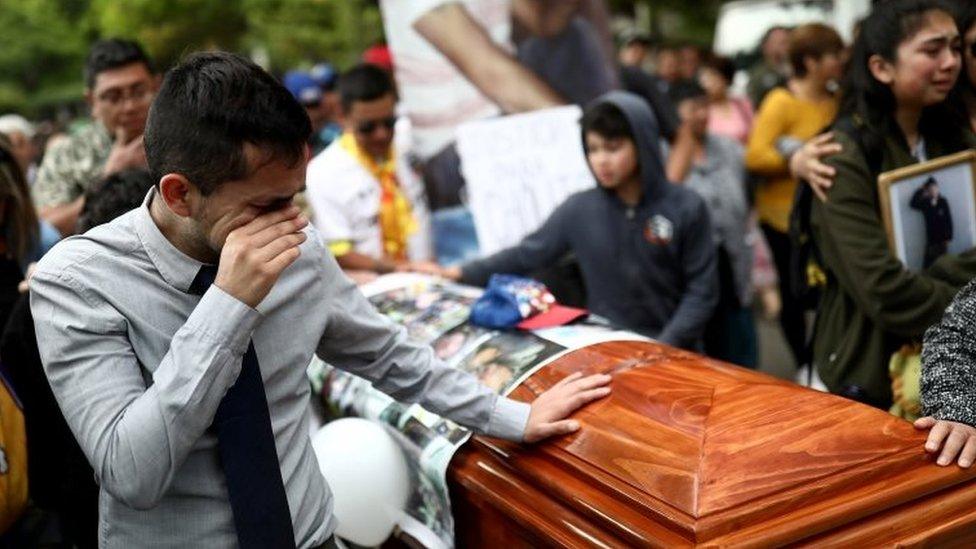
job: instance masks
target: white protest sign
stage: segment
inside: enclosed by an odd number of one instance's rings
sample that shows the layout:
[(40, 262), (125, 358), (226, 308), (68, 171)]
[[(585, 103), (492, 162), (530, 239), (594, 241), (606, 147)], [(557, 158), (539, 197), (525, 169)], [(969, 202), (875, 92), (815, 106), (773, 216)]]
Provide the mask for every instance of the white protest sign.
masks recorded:
[(482, 255), (489, 254), (518, 243), (520, 239), (539, 227), (558, 205), (574, 192), (594, 187), (596, 183), (586, 164), (579, 129), (580, 107), (564, 106), (527, 113), (471, 122), (459, 126), (457, 133), (457, 147)]

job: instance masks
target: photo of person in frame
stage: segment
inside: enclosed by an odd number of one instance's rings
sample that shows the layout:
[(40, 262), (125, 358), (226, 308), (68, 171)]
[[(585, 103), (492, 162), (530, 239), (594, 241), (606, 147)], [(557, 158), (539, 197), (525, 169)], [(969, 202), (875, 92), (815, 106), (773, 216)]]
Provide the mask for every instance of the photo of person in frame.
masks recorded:
[(919, 273), (938, 266), (946, 257), (964, 254), (976, 247), (976, 151), (968, 150), (880, 174), (877, 183), (883, 221), (892, 251), (909, 271)]
[(910, 202), (910, 208), (920, 212), (924, 217), (926, 233), (926, 243), (923, 262), (923, 268), (928, 268), (939, 257), (947, 253), (949, 243), (953, 237), (953, 223), (949, 204), (946, 198), (940, 195), (939, 183), (934, 177), (929, 176), (920, 188), (915, 191)]

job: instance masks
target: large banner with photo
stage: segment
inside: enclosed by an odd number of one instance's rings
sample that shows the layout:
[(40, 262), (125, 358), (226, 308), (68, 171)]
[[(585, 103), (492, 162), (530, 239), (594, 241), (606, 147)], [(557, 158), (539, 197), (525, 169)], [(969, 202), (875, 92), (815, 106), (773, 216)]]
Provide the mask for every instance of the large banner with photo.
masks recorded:
[[(633, 333), (618, 331), (597, 320), (532, 332), (487, 330), (467, 323), (471, 306), (482, 290), (418, 275), (396, 274), (384, 276), (361, 289), (380, 313), (404, 326), (412, 339), (432, 346), (437, 356), (451, 366), (471, 373), (500, 394), (508, 394), (537, 370), (568, 351), (603, 341), (645, 339)], [(315, 393), (320, 396), (331, 417), (357, 416), (387, 424), (403, 451), (410, 470), (411, 495), (399, 525), (406, 532), (428, 547), (446, 548), (454, 545), (454, 526), (446, 480), (448, 465), (455, 452), (471, 435), (470, 431), (417, 405), (404, 405), (375, 389), (365, 380), (336, 369), (316, 359), (309, 366), (308, 373)]]
[[(466, 165), (487, 154), (492, 142), (477, 139), (469, 140), (464, 152), (459, 151), (459, 129), (469, 123), (546, 109), (559, 105), (583, 106), (600, 95), (618, 87), (616, 57), (606, 0), (514, 2), (510, 0), (380, 0), (385, 36), (393, 61), (393, 73), (398, 87), (398, 111), (409, 120), (409, 134), (403, 138), (409, 156), (422, 173), (432, 216), (435, 249), (440, 263), (453, 264), (492, 251), (512, 242), (511, 229), (498, 236), (493, 231), (507, 226), (484, 221), (484, 214), (474, 228), (466, 197), (484, 190), (471, 188), (470, 176), (479, 171)], [(546, 163), (524, 167), (526, 157), (531, 162), (533, 152), (545, 154), (552, 140), (512, 140), (511, 145), (529, 144), (512, 148), (518, 157), (508, 159), (509, 171), (495, 170), (497, 183), (505, 185), (509, 177), (531, 177), (530, 183), (553, 186), (548, 180), (560, 178), (566, 170), (556, 162), (554, 171), (545, 171)], [(530, 195), (540, 206), (529, 219), (545, 218), (547, 205), (565, 194), (546, 196), (540, 189)], [(573, 119), (569, 126), (562, 126), (579, 149), (577, 125)], [(508, 195), (506, 205), (526, 206), (517, 202), (521, 195)], [(507, 221), (525, 224), (523, 218), (513, 215)]]
[(595, 187), (597, 183), (587, 165), (578, 122), (583, 112), (578, 106), (564, 106), (527, 113), (471, 122), (459, 126), (457, 146), (463, 174), (467, 183), (469, 206), (473, 216), (481, 253), (487, 255), (516, 244), (524, 237), (541, 226), (548, 216), (572, 193)]

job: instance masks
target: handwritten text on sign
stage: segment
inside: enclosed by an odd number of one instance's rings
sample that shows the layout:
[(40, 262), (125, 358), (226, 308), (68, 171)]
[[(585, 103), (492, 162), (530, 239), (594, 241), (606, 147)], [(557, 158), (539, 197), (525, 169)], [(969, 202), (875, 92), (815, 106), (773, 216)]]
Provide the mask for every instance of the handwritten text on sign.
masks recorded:
[(581, 110), (574, 105), (467, 123), (458, 128), (457, 145), (482, 254), (489, 254), (517, 243), (526, 235), (538, 228), (558, 205), (574, 192), (590, 188), (596, 184), (587, 166), (581, 142), (579, 124)]

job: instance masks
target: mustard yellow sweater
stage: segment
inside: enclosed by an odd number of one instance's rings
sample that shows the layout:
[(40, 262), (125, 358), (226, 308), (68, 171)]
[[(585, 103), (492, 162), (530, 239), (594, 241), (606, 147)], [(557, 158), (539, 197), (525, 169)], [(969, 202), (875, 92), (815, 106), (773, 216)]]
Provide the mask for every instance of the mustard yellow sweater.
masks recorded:
[(776, 144), (781, 137), (791, 137), (804, 142), (816, 135), (832, 121), (836, 113), (838, 103), (833, 98), (818, 102), (812, 102), (799, 99), (785, 88), (777, 88), (769, 93), (763, 101), (755, 118), (745, 157), (746, 167), (763, 178), (756, 192), (756, 207), (761, 221), (782, 232), (787, 232), (789, 216), (795, 191), (796, 183), (789, 175), (787, 160), (777, 151)]

